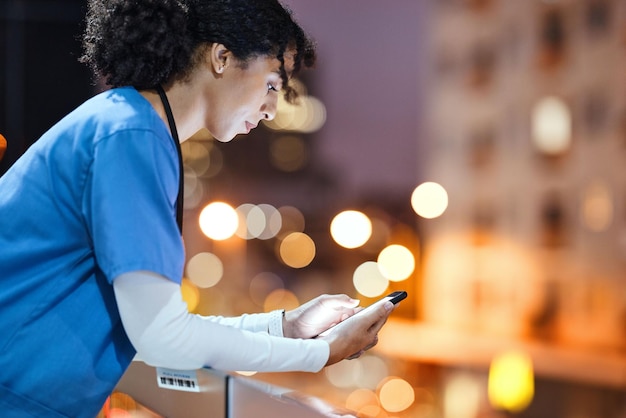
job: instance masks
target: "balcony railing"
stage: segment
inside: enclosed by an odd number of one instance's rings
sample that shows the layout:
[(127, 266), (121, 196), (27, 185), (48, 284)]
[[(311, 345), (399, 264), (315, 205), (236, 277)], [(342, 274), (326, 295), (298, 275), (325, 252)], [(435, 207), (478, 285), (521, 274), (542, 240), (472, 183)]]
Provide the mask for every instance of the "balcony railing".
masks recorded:
[(131, 417), (136, 418), (265, 418), (288, 417), (309, 418), (332, 417), (357, 417), (356, 413), (332, 405), (321, 399), (296, 391), (262, 382), (246, 377), (222, 373), (208, 369), (201, 369), (193, 371), (177, 371), (152, 367), (140, 361), (134, 361), (118, 384), (113, 394), (101, 412), (99, 418)]

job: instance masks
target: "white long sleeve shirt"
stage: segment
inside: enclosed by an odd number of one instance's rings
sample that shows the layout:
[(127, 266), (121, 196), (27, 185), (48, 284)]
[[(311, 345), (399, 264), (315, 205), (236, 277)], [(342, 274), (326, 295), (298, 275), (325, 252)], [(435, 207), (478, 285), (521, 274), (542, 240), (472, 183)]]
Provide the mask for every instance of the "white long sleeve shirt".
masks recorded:
[(155, 273), (141, 271), (122, 274), (113, 281), (116, 300), (124, 328), (139, 357), (146, 363), (155, 366), (184, 370), (209, 367), (225, 371), (241, 370), (267, 372), (303, 371), (316, 372), (322, 369), (328, 360), (330, 351), (328, 343), (322, 340), (310, 339), (295, 339), (282, 337), (282, 314), (277, 311), (272, 313), (250, 314), (229, 318), (218, 316), (202, 316), (189, 313), (181, 294), (179, 285)]

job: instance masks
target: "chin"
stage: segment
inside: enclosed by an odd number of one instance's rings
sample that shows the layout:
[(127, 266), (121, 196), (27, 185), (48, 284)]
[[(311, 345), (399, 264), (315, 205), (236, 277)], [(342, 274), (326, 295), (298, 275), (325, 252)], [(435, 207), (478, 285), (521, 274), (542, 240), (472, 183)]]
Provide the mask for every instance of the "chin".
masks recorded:
[(218, 141), (219, 142), (226, 143), (232, 141), (238, 134), (234, 133), (236, 134), (229, 134), (219, 135), (214, 135), (214, 139)]
[(249, 134), (243, 133), (238, 133), (233, 136), (229, 138), (223, 139), (218, 139), (218, 141), (223, 142), (229, 142), (233, 140), (247, 136)]

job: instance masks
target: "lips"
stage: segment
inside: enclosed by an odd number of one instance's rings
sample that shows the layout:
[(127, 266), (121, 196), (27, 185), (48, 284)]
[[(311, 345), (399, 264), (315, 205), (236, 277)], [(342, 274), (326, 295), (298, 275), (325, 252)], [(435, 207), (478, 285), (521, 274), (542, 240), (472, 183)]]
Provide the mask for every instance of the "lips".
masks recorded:
[(246, 132), (249, 133), (252, 129), (256, 128), (257, 125), (251, 123), (247, 121), (245, 122)]

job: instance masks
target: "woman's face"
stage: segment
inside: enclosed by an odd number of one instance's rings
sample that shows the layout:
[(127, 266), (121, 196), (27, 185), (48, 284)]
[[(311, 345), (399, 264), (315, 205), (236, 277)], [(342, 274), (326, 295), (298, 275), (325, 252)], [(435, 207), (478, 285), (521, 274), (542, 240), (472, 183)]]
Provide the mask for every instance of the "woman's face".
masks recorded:
[[(219, 81), (217, 88), (208, 93), (206, 98), (209, 103), (206, 118), (207, 128), (216, 139), (223, 142), (229, 141), (239, 134), (247, 134), (258, 125), (261, 120), (265, 119), (270, 120), (275, 117), (278, 99), (282, 85), (280, 70), (281, 63), (277, 58), (264, 56), (253, 58), (244, 66), (231, 56), (225, 66), (217, 76)], [(286, 68), (290, 65), (286, 58)]]

